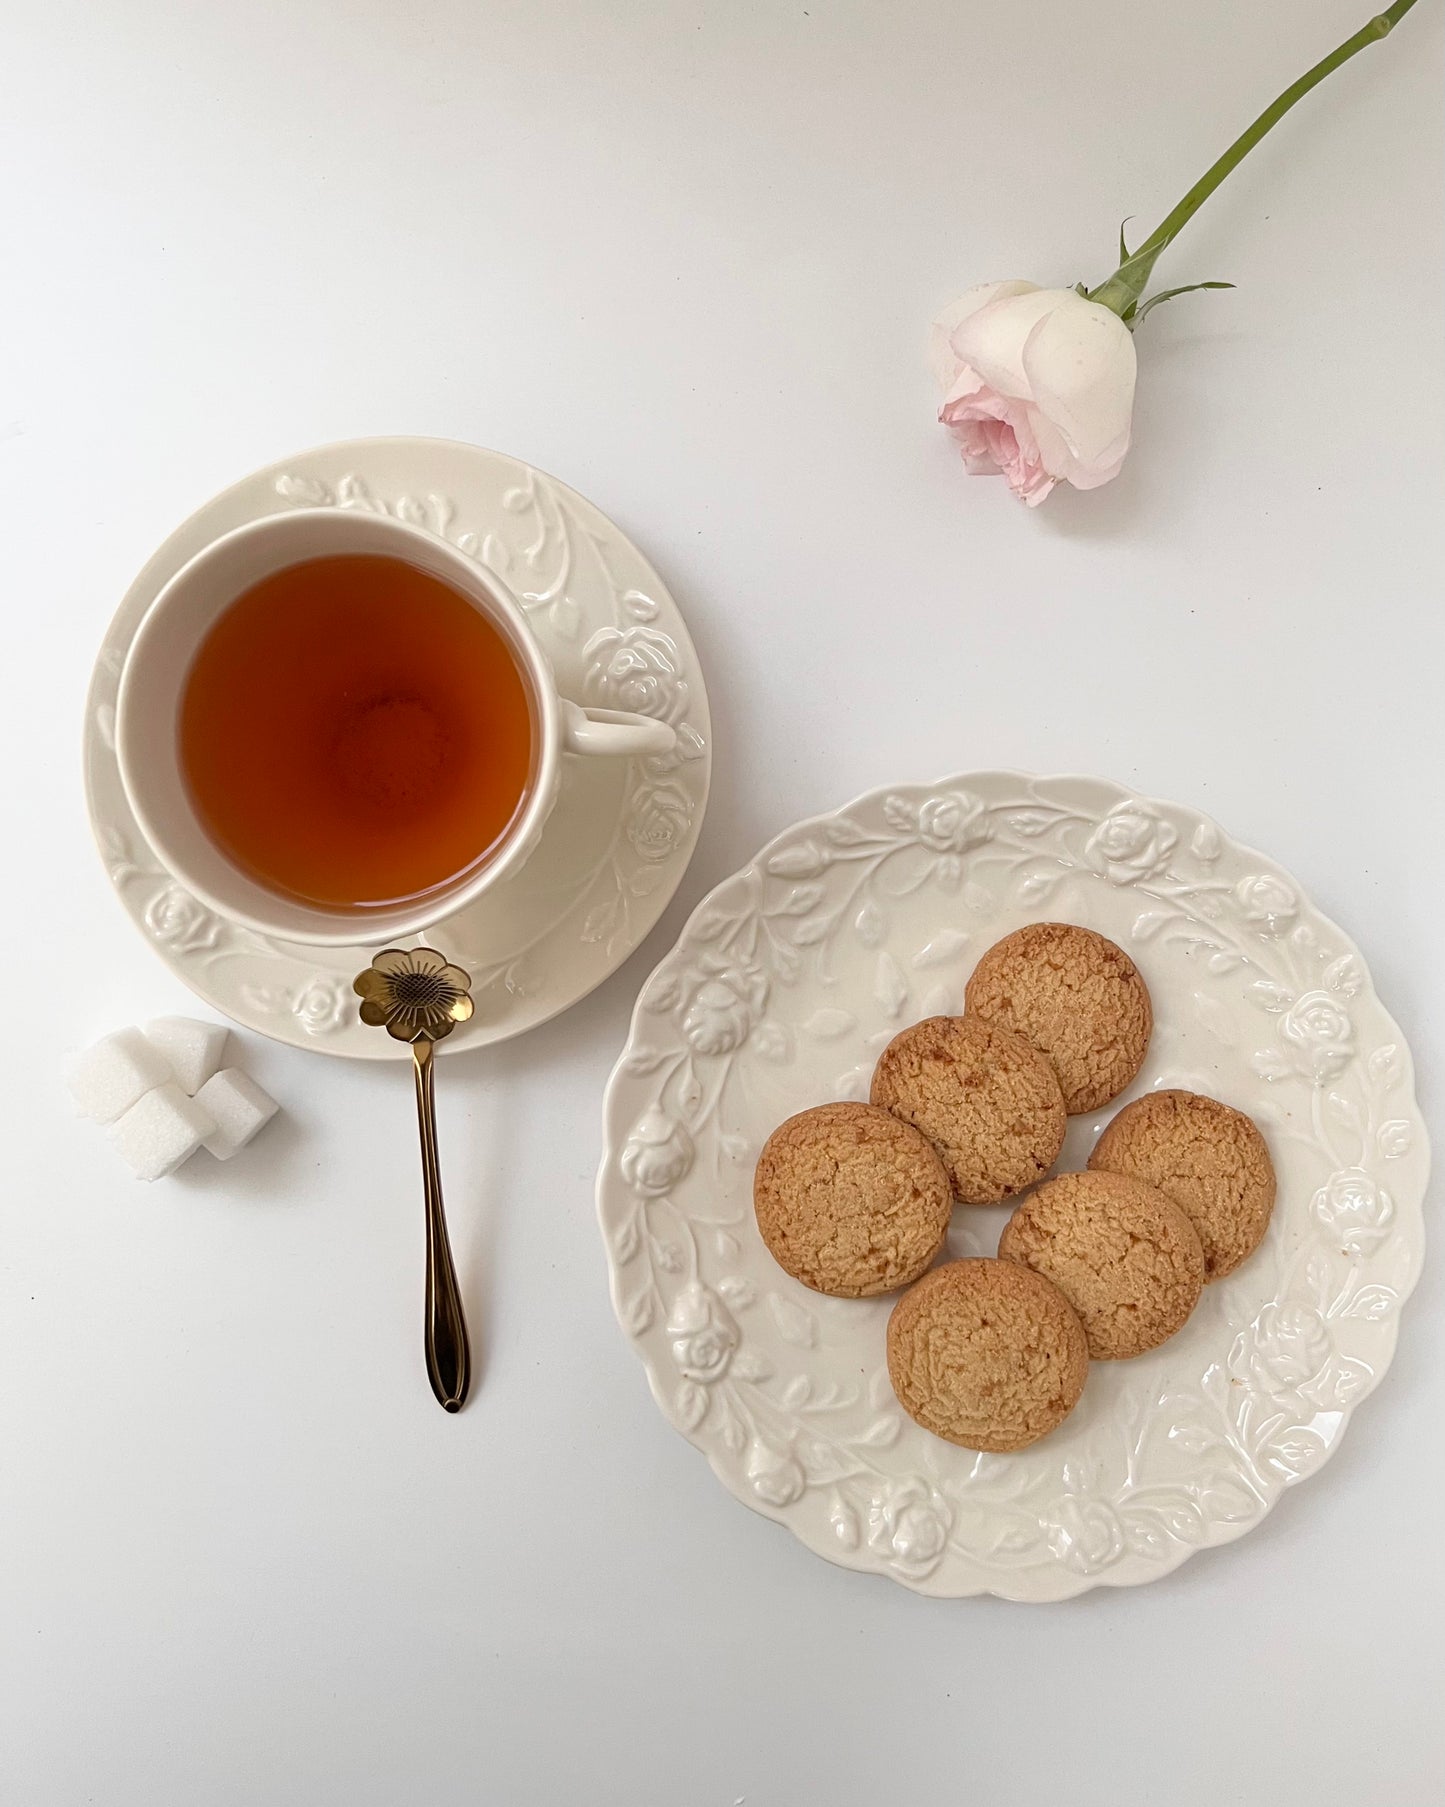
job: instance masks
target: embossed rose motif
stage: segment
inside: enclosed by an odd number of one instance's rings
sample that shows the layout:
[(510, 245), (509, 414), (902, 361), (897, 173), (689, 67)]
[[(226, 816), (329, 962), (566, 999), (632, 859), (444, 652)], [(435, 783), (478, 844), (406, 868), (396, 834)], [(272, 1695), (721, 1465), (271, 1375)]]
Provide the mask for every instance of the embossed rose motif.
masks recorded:
[(1393, 1199), (1360, 1168), (1337, 1170), (1314, 1195), (1311, 1207), (1314, 1218), (1332, 1241), (1354, 1253), (1363, 1252), (1377, 1245), (1388, 1233), (1394, 1217)]
[(903, 844), (917, 849), (911, 873), (899, 873), (909, 891), (930, 880), (948, 890), (958, 889), (965, 871), (964, 853), (992, 838), (988, 812), (980, 799), (964, 791), (939, 792), (916, 804), (898, 792), (885, 796), (882, 808), (886, 823)]
[(806, 1487), (806, 1477), (800, 1465), (792, 1455), (759, 1438), (754, 1438), (750, 1447), (746, 1470), (748, 1480), (754, 1494), (765, 1503), (778, 1507), (788, 1506), (800, 1498)]
[(1292, 923), (1298, 913), (1298, 898), (1293, 889), (1272, 874), (1249, 875), (1239, 881), (1235, 894), (1244, 918), (1250, 923), (1272, 934), (1278, 934)]
[(1117, 885), (1132, 884), (1155, 875), (1165, 866), (1177, 840), (1177, 832), (1149, 805), (1137, 799), (1116, 804), (1098, 824), (1086, 843), (1085, 855), (1091, 865)]
[(1252, 1365), (1266, 1382), (1293, 1392), (1317, 1376), (1331, 1357), (1331, 1343), (1323, 1320), (1315, 1308), (1295, 1302), (1272, 1301), (1264, 1306), (1255, 1321), (1252, 1333)]
[(694, 1159), (694, 1144), (685, 1127), (663, 1109), (655, 1107), (648, 1110), (634, 1127), (623, 1148), (619, 1163), (623, 1177), (634, 1190), (651, 1197), (663, 1196), (687, 1174)]
[(686, 792), (672, 783), (639, 788), (630, 801), (625, 830), (629, 842), (642, 859), (649, 862), (661, 862), (669, 857), (686, 836), (692, 818), (692, 803)]
[(950, 792), (928, 798), (919, 806), (917, 827), (920, 839), (937, 852), (961, 853), (985, 839), (986, 820), (984, 806), (979, 799), (966, 793)]
[(682, 1022), (683, 1035), (697, 1052), (712, 1055), (730, 1053), (741, 1047), (760, 1018), (768, 996), (768, 980), (754, 967), (715, 962), (693, 992)]
[(1337, 1076), (1347, 1065), (1354, 1052), (1354, 1030), (1349, 1016), (1336, 997), (1321, 989), (1298, 997), (1279, 1018), (1279, 1035), (1294, 1066), (1301, 1075), (1320, 1085)]
[(1044, 1525), (1046, 1539), (1052, 1555), (1080, 1574), (1093, 1574), (1117, 1561), (1124, 1551), (1123, 1529), (1113, 1508), (1100, 1500), (1066, 1493)]
[(351, 991), (339, 981), (318, 976), (302, 987), (292, 998), (291, 1010), (305, 1032), (313, 1036), (327, 1034), (337, 1030), (350, 1014)]
[(585, 646), (584, 693), (593, 704), (639, 713), (675, 725), (686, 711), (688, 687), (681, 675), (681, 664), (676, 645), (668, 635), (652, 628), (637, 626), (601, 629)]
[(967, 792), (955, 791), (935, 794), (916, 806), (900, 794), (892, 794), (885, 798), (883, 808), (885, 819), (894, 831), (917, 841), (937, 854), (959, 854), (989, 839), (987, 813), (981, 800)]
[(934, 1571), (947, 1547), (953, 1517), (943, 1497), (919, 1478), (910, 1478), (899, 1482), (869, 1505), (869, 1547), (884, 1557), (899, 1574), (919, 1580)]
[(216, 917), (180, 886), (171, 883), (153, 897), (144, 911), (144, 926), (156, 941), (180, 955), (214, 947), (219, 939), (222, 925)]
[(719, 1380), (726, 1371), (740, 1340), (737, 1326), (721, 1300), (700, 1282), (693, 1280), (682, 1287), (675, 1300), (666, 1325), (674, 1361), (685, 1378), (705, 1384)]

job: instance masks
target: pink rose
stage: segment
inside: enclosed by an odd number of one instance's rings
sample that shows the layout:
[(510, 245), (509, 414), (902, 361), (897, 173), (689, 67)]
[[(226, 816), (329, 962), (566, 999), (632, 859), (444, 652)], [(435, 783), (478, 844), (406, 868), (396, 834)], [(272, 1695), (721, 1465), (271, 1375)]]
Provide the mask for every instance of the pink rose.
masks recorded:
[(1022, 280), (976, 286), (938, 316), (933, 328), (932, 363), (945, 395), (938, 416), (957, 436), (970, 474), (1003, 474), (1014, 493), (1032, 506), (1042, 501), (1058, 481), (1083, 489), (1096, 488), (1116, 476), (1129, 448), (1137, 358), (1131, 332), (1116, 313), (1067, 289), (1043, 289)]

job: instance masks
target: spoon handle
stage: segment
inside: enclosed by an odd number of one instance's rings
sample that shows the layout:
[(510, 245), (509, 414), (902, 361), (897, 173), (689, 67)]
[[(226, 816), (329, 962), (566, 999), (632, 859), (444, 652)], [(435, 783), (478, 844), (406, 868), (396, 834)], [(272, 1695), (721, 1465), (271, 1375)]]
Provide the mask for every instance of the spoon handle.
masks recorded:
[(470, 1381), (470, 1352), (465, 1320), (446, 1227), (437, 1146), (434, 1097), (434, 1044), (423, 1038), (412, 1043), (423, 1167), (426, 1231), (425, 1357), (428, 1375), (435, 1396), (447, 1412), (457, 1412), (467, 1399)]

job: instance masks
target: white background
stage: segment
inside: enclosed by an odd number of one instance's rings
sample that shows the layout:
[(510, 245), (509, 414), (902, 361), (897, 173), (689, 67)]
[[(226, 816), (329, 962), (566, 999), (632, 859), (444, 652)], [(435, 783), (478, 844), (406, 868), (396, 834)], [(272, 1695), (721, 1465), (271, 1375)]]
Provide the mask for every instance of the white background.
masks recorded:
[[(1331, 1464), (1246, 1539), (1148, 1587), (1051, 1608), (929, 1601), (829, 1567), (729, 1498), (659, 1416), (611, 1314), (591, 1199), (601, 1091), (639, 985), (699, 896), (785, 823), (874, 785), (989, 764), (1098, 772), (1202, 807), (1286, 864), (1359, 942), (1418, 1056), (1427, 1117), (1438, 1106), (1442, 1037), (1440, 127), (1441, 12), (1429, 2), (1305, 103), (1215, 199), (1160, 269), (1163, 281), (1230, 277), (1239, 289), (1170, 303), (1143, 330), (1136, 449), (1115, 485), (1026, 512), (995, 483), (967, 480), (939, 428), (920, 350), (930, 313), (976, 279), (1100, 280), (1123, 213), (1147, 230), (1266, 99), (1364, 19), (1367, 0), (1142, 0), (1130, 5), (834, 0), (353, 0), (4, 0), (0, 76), (0, 490), (5, 818), (4, 1171), (0, 1253), (0, 1795), (14, 1807), (370, 1807), (374, 1803), (762, 1807), (968, 1799), (996, 1804), (1421, 1802), (1445, 1788), (1442, 1267), (1431, 1266), (1406, 1316), (1397, 1364)], [(441, 1130), (454, 1238), (485, 1365), (473, 1405), (455, 1421), (434, 1407), (419, 1365), (421, 1222), (408, 1072), (358, 1069), (246, 1039), (246, 1057), (286, 1113), (240, 1161), (141, 1188), (63, 1097), (63, 1050), (186, 1000), (114, 902), (88, 840), (79, 784), (80, 708), (94, 648), (131, 574), (184, 513), (247, 469), (315, 442), (377, 431), (444, 434), (512, 450), (576, 484), (639, 540), (683, 604), (708, 673), (718, 748), (713, 807), (683, 891), (642, 952), (582, 1007), (524, 1040), (444, 1069)]]

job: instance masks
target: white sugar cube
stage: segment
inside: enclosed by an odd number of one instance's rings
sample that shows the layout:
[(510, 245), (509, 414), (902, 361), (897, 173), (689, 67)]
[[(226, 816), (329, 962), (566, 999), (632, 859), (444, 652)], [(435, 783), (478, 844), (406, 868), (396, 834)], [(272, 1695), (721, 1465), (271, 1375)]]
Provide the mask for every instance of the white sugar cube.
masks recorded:
[(109, 1134), (119, 1153), (139, 1179), (150, 1181), (169, 1175), (216, 1131), (216, 1123), (209, 1111), (195, 1100), (189, 1099), (176, 1083), (169, 1080), (146, 1093), (110, 1127)]
[(144, 1026), (145, 1037), (168, 1061), (177, 1082), (188, 1095), (194, 1096), (220, 1068), (228, 1035), (226, 1026), (177, 1016), (167, 1016), (152, 1020)]
[(217, 1073), (202, 1086), (194, 1101), (214, 1119), (215, 1129), (204, 1138), (204, 1145), (217, 1159), (228, 1160), (256, 1134), (277, 1111), (278, 1105), (258, 1084), (242, 1071), (232, 1068)]
[(137, 1028), (127, 1027), (101, 1039), (77, 1058), (66, 1077), (69, 1088), (81, 1111), (98, 1123), (113, 1123), (153, 1089), (171, 1080), (171, 1070), (168, 1061)]

